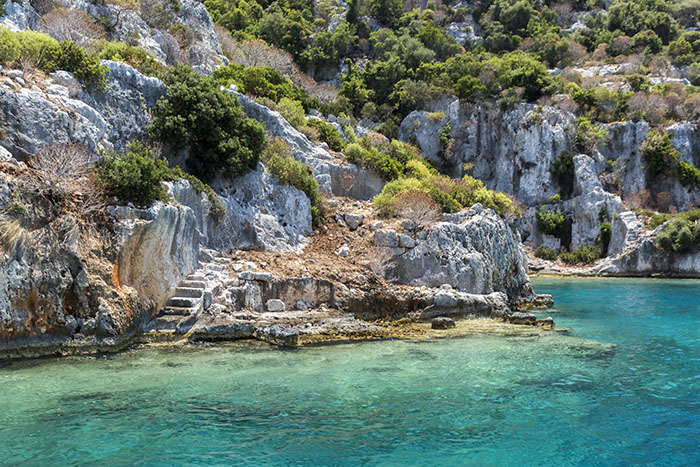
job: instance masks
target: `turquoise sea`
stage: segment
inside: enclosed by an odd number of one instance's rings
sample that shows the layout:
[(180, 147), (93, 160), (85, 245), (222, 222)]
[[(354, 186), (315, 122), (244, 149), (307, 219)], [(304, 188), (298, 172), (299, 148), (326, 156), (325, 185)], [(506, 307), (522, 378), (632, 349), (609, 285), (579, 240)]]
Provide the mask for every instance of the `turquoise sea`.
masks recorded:
[(555, 296), (556, 308), (541, 314), (553, 316), (560, 327), (572, 328), (571, 334), (478, 336), (428, 341), (390, 341), (357, 343), (286, 351), (248, 342), (184, 348), (140, 348), (109, 356), (41, 359), (0, 363), (0, 464), (7, 465), (500, 465), (700, 465), (700, 282), (641, 279), (535, 279), (535, 290)]

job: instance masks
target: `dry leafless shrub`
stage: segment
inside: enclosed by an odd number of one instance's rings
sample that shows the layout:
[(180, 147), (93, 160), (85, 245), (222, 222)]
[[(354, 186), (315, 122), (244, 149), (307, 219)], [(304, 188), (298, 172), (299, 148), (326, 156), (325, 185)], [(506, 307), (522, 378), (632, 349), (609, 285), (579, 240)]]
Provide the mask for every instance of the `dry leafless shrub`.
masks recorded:
[(58, 184), (72, 183), (83, 178), (89, 173), (94, 161), (94, 156), (91, 150), (79, 145), (63, 144), (53, 144), (55, 145), (45, 146), (29, 159), (29, 163), (32, 168), (40, 172), (48, 181)]
[(305, 135), (309, 140), (316, 142), (320, 141), (320, 132), (318, 129), (304, 125), (303, 125), (298, 128), (298, 129), (301, 133)]
[(394, 212), (398, 217), (412, 221), (413, 225), (418, 229), (437, 221), (440, 219), (440, 209), (430, 195), (420, 190), (410, 190), (397, 195), (394, 199), (392, 204)]
[(41, 17), (38, 23), (39, 29), (60, 41), (73, 41), (77, 44), (83, 46), (87, 46), (96, 41), (105, 37), (106, 34), (104, 28), (98, 24), (86, 13), (79, 10), (62, 8), (58, 8)]
[(94, 168), (94, 153), (84, 146), (67, 144), (55, 144), (43, 148), (28, 160), (30, 167), (34, 169), (34, 173), (23, 178), (25, 185), (33, 186), (34, 190), (43, 196), (50, 196), (52, 201), (63, 209), (76, 211), (79, 215), (84, 216), (104, 210), (108, 202), (107, 196), (101, 186), (95, 181)]
[(386, 274), (397, 265), (396, 261), (390, 248), (375, 246), (373, 251), (369, 258), (368, 267), (378, 277), (386, 278)]

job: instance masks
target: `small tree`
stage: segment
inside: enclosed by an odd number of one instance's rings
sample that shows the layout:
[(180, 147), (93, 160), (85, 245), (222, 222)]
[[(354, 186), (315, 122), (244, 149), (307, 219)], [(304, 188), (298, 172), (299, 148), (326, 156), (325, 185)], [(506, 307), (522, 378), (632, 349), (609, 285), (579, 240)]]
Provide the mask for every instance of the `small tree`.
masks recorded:
[(129, 151), (125, 154), (109, 153), (97, 164), (97, 181), (110, 193), (123, 201), (134, 201), (148, 206), (157, 200), (163, 200), (167, 199), (167, 193), (161, 183), (168, 178), (169, 172), (167, 162), (159, 156), (158, 151), (135, 140), (129, 147)]
[(177, 149), (190, 148), (187, 166), (195, 175), (204, 180), (210, 180), (219, 170), (231, 176), (240, 176), (255, 168), (259, 157), (265, 146), (265, 134), (262, 124), (246, 116), (236, 98), (232, 95), (219, 89), (216, 83), (209, 77), (200, 76), (187, 66), (179, 65), (166, 74), (166, 82), (169, 86), (167, 97), (161, 98), (153, 109), (153, 122), (149, 129), (150, 134), (156, 139), (168, 144)]
[(644, 142), (641, 147), (641, 154), (645, 161), (647, 170), (650, 176), (655, 177), (661, 174), (671, 174), (675, 171), (679, 155), (670, 138), (670, 134), (661, 129), (651, 131), (647, 134)]

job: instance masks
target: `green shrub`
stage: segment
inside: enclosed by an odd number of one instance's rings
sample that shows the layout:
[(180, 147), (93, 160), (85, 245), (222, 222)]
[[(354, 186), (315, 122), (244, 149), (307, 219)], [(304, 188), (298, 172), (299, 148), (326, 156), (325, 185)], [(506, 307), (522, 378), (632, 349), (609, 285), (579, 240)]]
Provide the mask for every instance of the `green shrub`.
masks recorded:
[(646, 163), (646, 168), (650, 176), (654, 177), (661, 174), (673, 175), (680, 155), (673, 145), (669, 133), (660, 128), (647, 133), (645, 140), (641, 147), (641, 154)]
[(573, 155), (569, 152), (562, 152), (556, 159), (550, 170), (554, 179), (560, 188), (561, 197), (567, 198), (571, 196), (574, 186), (574, 168)]
[(407, 165), (408, 178), (401, 178), (391, 181), (385, 185), (381, 193), (374, 198), (373, 205), (383, 216), (391, 215), (395, 197), (401, 193), (408, 191), (421, 191), (428, 194), (444, 213), (451, 213), (459, 211), (480, 202), (483, 207), (492, 209), (503, 217), (516, 211), (510, 198), (502, 193), (488, 190), (481, 181), (466, 175), (460, 180), (455, 180), (443, 175), (436, 174), (424, 163), (412, 159)]
[(560, 254), (560, 259), (568, 264), (572, 264), (591, 263), (601, 258), (602, 250), (600, 245), (591, 245), (589, 246), (582, 246), (570, 252), (564, 252)]
[(385, 180), (389, 181), (394, 180), (404, 175), (407, 163), (411, 160), (422, 160), (421, 153), (418, 149), (411, 145), (395, 140), (388, 143), (374, 144), (369, 137), (365, 137), (358, 143), (352, 143), (347, 145), (345, 149), (345, 155), (348, 160), (364, 167), (374, 172)]
[(281, 138), (276, 137), (271, 140), (264, 155), (264, 161), (270, 172), (274, 175), (283, 183), (295, 187), (305, 193), (311, 203), (311, 210), (313, 223), (317, 226), (320, 225), (325, 217), (325, 209), (323, 199), (319, 192), (319, 184), (313, 176), (311, 169), (305, 164), (296, 160), (292, 157), (290, 148), (285, 141)]
[(110, 193), (125, 202), (132, 201), (144, 205), (151, 205), (155, 200), (167, 200), (167, 192), (161, 183), (168, 178), (169, 171), (167, 161), (161, 158), (156, 150), (137, 141), (133, 141), (129, 147), (129, 151), (124, 154), (108, 153), (97, 163), (97, 181)]
[(304, 109), (300, 102), (286, 97), (282, 97), (277, 104), (274, 109), (278, 111), (292, 126), (298, 129), (299, 128), (306, 124), (306, 121)]
[(339, 152), (343, 151), (344, 146), (340, 135), (335, 127), (329, 123), (316, 118), (308, 118), (306, 124), (307, 125), (318, 130), (319, 130), (321, 141), (326, 142), (331, 150)]
[(82, 48), (71, 41), (65, 41), (59, 43), (58, 47), (44, 50), (40, 65), (43, 70), (49, 73), (59, 70), (63, 70), (71, 72), (80, 80), (87, 84), (103, 89), (106, 85), (106, 80), (107, 68), (101, 65), (98, 58), (85, 52)]
[(285, 97), (294, 100), (304, 103), (309, 102), (309, 96), (303, 89), (294, 86), (291, 80), (274, 69), (267, 67), (246, 67), (235, 64), (221, 67), (214, 71), (213, 78), (222, 85), (227, 87), (231, 84), (235, 84), (238, 88), (239, 92), (252, 95), (258, 97), (266, 97), (276, 102)]
[(680, 161), (678, 169), (678, 177), (681, 184), (685, 186), (694, 188), (700, 185), (700, 170), (692, 164), (688, 162), (684, 161)]
[(557, 253), (555, 249), (549, 248), (544, 245), (539, 245), (534, 251), (534, 256), (538, 258), (546, 260), (553, 261), (557, 259)]
[(221, 90), (213, 79), (199, 75), (186, 66), (179, 65), (169, 71), (165, 79), (168, 89), (168, 95), (160, 99), (152, 111), (153, 122), (148, 129), (150, 134), (156, 139), (177, 149), (189, 148), (188, 169), (198, 177), (206, 181), (212, 178), (219, 170), (231, 176), (240, 176), (255, 168), (259, 157), (265, 146), (265, 134), (262, 124), (246, 116), (236, 98), (226, 92)]
[(595, 150), (598, 146), (606, 141), (608, 135), (607, 130), (593, 124), (587, 117), (580, 117), (576, 119), (576, 125), (575, 146), (581, 151), (589, 154)]
[(166, 71), (167, 67), (158, 61), (144, 49), (126, 44), (125, 42), (100, 40), (94, 46), (97, 51), (97, 58), (101, 60), (110, 60), (123, 62), (133, 67), (143, 74), (147, 76), (162, 78)]
[(688, 218), (675, 218), (660, 232), (657, 238), (657, 242), (662, 249), (669, 252), (686, 253), (697, 251), (700, 244), (700, 222), (697, 220), (692, 220)]
[(414, 190), (425, 191), (423, 183), (419, 180), (415, 178), (402, 178), (387, 182), (380, 193), (373, 200), (373, 207), (383, 216), (388, 216), (392, 214), (393, 206), (393, 200), (398, 194)]
[(557, 235), (562, 232), (566, 220), (565, 217), (560, 210), (555, 211), (544, 207), (545, 206), (541, 206), (536, 212), (536, 224), (539, 230), (544, 233), (550, 235)]
[(107, 68), (100, 65), (99, 60), (96, 56), (88, 53), (72, 41), (59, 42), (47, 35), (39, 32), (31, 31), (12, 32), (0, 26), (0, 62), (6, 64), (26, 60), (33, 62), (37, 67), (48, 73), (60, 70), (68, 71), (72, 73), (80, 80), (88, 85), (104, 88), (106, 84)]

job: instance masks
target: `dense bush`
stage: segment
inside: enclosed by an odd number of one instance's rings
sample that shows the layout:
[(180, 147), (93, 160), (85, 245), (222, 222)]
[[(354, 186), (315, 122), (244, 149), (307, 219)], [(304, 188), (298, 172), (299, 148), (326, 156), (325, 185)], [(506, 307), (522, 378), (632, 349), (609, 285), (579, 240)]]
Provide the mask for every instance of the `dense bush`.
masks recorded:
[(574, 183), (574, 170), (573, 155), (568, 152), (563, 152), (556, 158), (555, 163), (551, 166), (550, 170), (554, 179), (560, 188), (561, 197), (567, 198), (570, 197), (573, 191)]
[(128, 64), (147, 76), (162, 78), (166, 71), (166, 66), (157, 60), (145, 50), (141, 48), (129, 45), (123, 42), (102, 40), (92, 45), (97, 50), (96, 55), (99, 60), (107, 60), (120, 61)]
[(305, 124), (318, 130), (319, 132), (321, 141), (326, 142), (331, 150), (339, 152), (343, 151), (344, 145), (340, 135), (334, 126), (322, 120), (314, 118), (308, 118)]
[(259, 156), (265, 148), (265, 131), (260, 123), (247, 117), (235, 97), (220, 89), (214, 79), (198, 75), (185, 65), (179, 65), (169, 71), (165, 79), (168, 86), (168, 95), (157, 102), (152, 112), (153, 122), (148, 130), (154, 138), (177, 149), (189, 148), (188, 169), (203, 180), (212, 179), (219, 170), (231, 176), (242, 175), (256, 167)]
[(129, 147), (129, 151), (124, 154), (108, 153), (97, 165), (97, 181), (110, 193), (123, 201), (132, 201), (144, 205), (151, 205), (154, 201), (167, 199), (167, 193), (161, 183), (168, 178), (169, 171), (167, 161), (160, 156), (157, 151), (135, 140)]
[(565, 225), (566, 219), (560, 210), (555, 210), (557, 211), (540, 206), (536, 212), (536, 225), (541, 232), (550, 235), (557, 235), (561, 233)]
[(700, 186), (700, 170), (692, 164), (688, 162), (684, 161), (680, 161), (678, 167), (678, 177), (680, 182), (685, 186), (694, 188)]
[(370, 137), (365, 137), (357, 143), (348, 144), (345, 149), (345, 155), (350, 162), (356, 163), (369, 169), (388, 181), (394, 180), (404, 175), (408, 162), (412, 160), (421, 160), (422, 155), (418, 149), (410, 145), (394, 140), (389, 143), (374, 144)]
[(583, 245), (569, 252), (562, 252), (560, 255), (560, 259), (566, 263), (571, 264), (591, 263), (601, 258), (602, 250), (600, 245), (583, 246)]
[(325, 210), (324, 201), (319, 192), (319, 184), (313, 176), (311, 169), (305, 164), (296, 160), (292, 157), (290, 148), (284, 140), (280, 138), (272, 138), (264, 155), (264, 161), (270, 172), (278, 178), (281, 182), (295, 187), (305, 193), (311, 203), (311, 207), (312, 217), (314, 225), (320, 225), (325, 217)]
[(70, 41), (58, 42), (47, 35), (42, 33), (31, 31), (12, 32), (0, 26), (0, 63), (7, 64), (23, 61), (30, 61), (39, 68), (48, 73), (60, 70), (69, 71), (86, 84), (102, 88), (106, 85), (106, 77), (107, 71), (106, 67), (100, 65), (99, 60), (96, 56), (89, 54), (79, 46)]
[(227, 66), (223, 66), (214, 71), (213, 78), (226, 87), (231, 84), (235, 84), (238, 88), (239, 92), (246, 94), (250, 94), (257, 97), (265, 97), (277, 102), (284, 97), (304, 103), (310, 99), (303, 89), (294, 86), (290, 78), (284, 76), (277, 70), (268, 67), (254, 66), (245, 67), (240, 65), (232, 64)]
[(544, 245), (539, 245), (534, 251), (534, 256), (538, 258), (550, 261), (556, 260), (558, 255), (556, 250), (549, 248)]
[(392, 215), (395, 211), (395, 203), (398, 195), (405, 192), (414, 191), (422, 191), (430, 196), (443, 213), (453, 213), (472, 206), (477, 203), (481, 203), (483, 207), (492, 209), (502, 216), (516, 213), (517, 209), (513, 205), (512, 200), (502, 193), (488, 190), (481, 181), (466, 175), (461, 179), (456, 180), (437, 173), (420, 160), (414, 159), (408, 162), (406, 166), (406, 177), (398, 178), (386, 184), (381, 193), (374, 198), (373, 205), (382, 215)]
[(700, 221), (691, 217), (681, 218), (680, 217), (671, 220), (668, 225), (664, 227), (663, 231), (659, 233), (657, 240), (660, 247), (668, 252), (687, 253), (697, 251), (700, 244)]
[(645, 140), (641, 147), (641, 154), (646, 163), (646, 168), (650, 176), (654, 177), (661, 174), (670, 175), (675, 168), (679, 158), (679, 154), (673, 145), (669, 134), (662, 129), (657, 129), (647, 133)]

